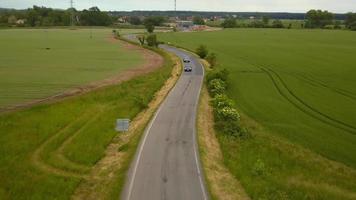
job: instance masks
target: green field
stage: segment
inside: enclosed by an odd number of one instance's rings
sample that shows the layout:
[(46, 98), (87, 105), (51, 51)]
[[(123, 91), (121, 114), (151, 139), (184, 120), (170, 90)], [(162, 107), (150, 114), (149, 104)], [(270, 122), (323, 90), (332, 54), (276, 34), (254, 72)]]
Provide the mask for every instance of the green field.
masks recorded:
[(356, 67), (354, 57), (356, 53), (356, 33), (345, 31), (307, 30), (234, 29), (217, 32), (185, 33), (169, 33), (160, 35), (159, 39), (193, 50), (200, 44), (205, 44), (213, 52), (217, 53), (218, 57), (219, 67), (225, 67), (231, 72), (228, 93), (236, 102), (238, 109), (262, 125), (261, 129), (258, 125), (247, 126), (255, 137), (246, 141), (233, 140), (223, 137), (219, 137), (227, 165), (235, 176), (240, 180), (248, 193), (254, 199), (356, 199)]
[[(53, 95), (73, 87), (113, 76), (126, 69), (137, 66), (143, 62), (143, 58), (138, 52), (125, 50), (120, 43), (111, 40), (111, 33), (112, 29), (79, 29), (75, 30), (57, 29), (5, 29), (0, 31), (0, 108), (6, 106), (17, 104)], [(139, 30), (122, 30), (121, 32), (135, 31)]]
[[(87, 94), (71, 98), (58, 103), (38, 105), (29, 109), (0, 115), (0, 199), (69, 199), (78, 185), (88, 174), (91, 168), (103, 155), (106, 148), (114, 136), (118, 134), (114, 129), (116, 118), (128, 118), (133, 119), (147, 104), (153, 97), (155, 92), (159, 90), (170, 74), (171, 70), (170, 65), (165, 66), (147, 75), (141, 76), (121, 84), (100, 89)], [(116, 195), (111, 197), (114, 199), (118, 198), (118, 188), (111, 189), (111, 185), (106, 187), (109, 197), (113, 191)], [(122, 182), (122, 178), (117, 182)]]

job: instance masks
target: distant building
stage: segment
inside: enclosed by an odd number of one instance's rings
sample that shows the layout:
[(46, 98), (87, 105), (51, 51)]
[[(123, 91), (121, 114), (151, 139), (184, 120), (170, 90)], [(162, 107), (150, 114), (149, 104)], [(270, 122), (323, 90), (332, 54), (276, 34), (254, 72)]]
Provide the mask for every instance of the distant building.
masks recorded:
[(194, 26), (194, 25), (193, 21), (177, 21), (176, 24), (177, 28), (184, 29), (189, 29)]

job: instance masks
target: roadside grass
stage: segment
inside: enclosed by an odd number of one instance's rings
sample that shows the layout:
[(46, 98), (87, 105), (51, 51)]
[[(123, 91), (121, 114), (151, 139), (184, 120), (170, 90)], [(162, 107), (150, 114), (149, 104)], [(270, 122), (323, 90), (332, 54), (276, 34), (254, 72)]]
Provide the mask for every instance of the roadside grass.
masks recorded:
[[(127, 69), (135, 67), (143, 63), (143, 58), (138, 52), (126, 50), (121, 43), (111, 41), (112, 29), (104, 28), (94, 28), (92, 29), (79, 29), (75, 30), (63, 29), (8, 29), (0, 30), (0, 41), (1, 45), (0, 54), (0, 108), (6, 107), (43, 98), (54, 95), (77, 86), (82, 86), (89, 83), (111, 77)], [(135, 32), (139, 32), (143, 30), (118, 30), (122, 34)]]
[(205, 177), (209, 190), (212, 199), (229, 200), (235, 199), (244, 200), (248, 200), (250, 199), (246, 193), (240, 182), (231, 174), (228, 168), (224, 164), (224, 159), (216, 133), (214, 129), (214, 118), (213, 111), (210, 105), (210, 99), (209, 94), (205, 85), (201, 92), (199, 108), (197, 121), (198, 137), (201, 161), (202, 161), (202, 167), (204, 171)]
[(200, 44), (207, 45), (210, 51), (217, 54), (219, 66), (227, 68), (230, 72), (230, 78), (228, 88), (228, 95), (236, 101), (237, 107), (242, 114), (243, 123), (249, 130), (254, 137), (245, 141), (236, 140), (217, 134), (224, 157), (225, 163), (231, 172), (241, 183), (250, 197), (254, 199), (355, 199), (355, 184), (356, 150), (355, 117), (356, 109), (355, 105), (356, 83), (354, 78), (356, 73), (352, 58), (356, 51), (355, 33), (347, 31), (310, 30), (238, 29), (232, 29), (216, 32), (184, 33), (174, 33), (160, 34), (159, 39), (194, 51)]
[[(114, 130), (116, 118), (128, 118), (133, 119), (142, 109), (142, 105), (133, 100), (138, 95), (149, 102), (154, 96), (155, 92), (159, 90), (170, 74), (172, 67), (164, 66), (153, 72), (122, 83), (118, 85), (110, 86), (55, 103), (38, 105), (28, 109), (0, 115), (0, 187), (1, 199), (69, 199), (80, 182), (86, 179), (90, 168), (103, 157), (106, 148), (115, 136), (123, 133), (118, 133)], [(63, 162), (58, 156), (65, 158), (68, 162)]]
[(168, 53), (168, 54), (156, 49), (153, 50), (165, 57), (165, 62), (164, 66), (167, 68), (173, 68), (171, 75), (162, 88), (154, 95), (154, 99), (145, 107), (145, 109), (136, 116), (131, 123), (131, 127), (127, 133), (118, 135), (114, 138), (106, 150), (105, 155), (91, 170), (89, 177), (79, 185), (71, 199), (86, 199), (90, 200), (103, 199), (118, 199), (125, 183), (129, 167), (137, 149), (141, 136), (150, 120), (158, 108), (178, 79), (182, 70), (181, 62), (179, 58), (172, 54)]

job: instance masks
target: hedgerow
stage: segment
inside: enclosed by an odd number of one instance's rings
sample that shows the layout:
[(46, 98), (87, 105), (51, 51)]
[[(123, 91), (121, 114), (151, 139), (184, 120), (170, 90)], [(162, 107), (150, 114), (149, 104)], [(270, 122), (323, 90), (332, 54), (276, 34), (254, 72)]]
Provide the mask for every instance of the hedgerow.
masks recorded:
[(228, 77), (229, 72), (225, 69), (221, 70), (214, 70), (208, 73), (207, 78), (208, 91), (212, 97), (211, 104), (214, 110), (215, 126), (216, 130), (220, 133), (230, 136), (242, 138), (246, 138), (248, 134), (246, 130), (240, 127), (240, 116), (238, 112), (234, 107), (234, 101), (228, 97), (225, 93), (226, 93)]

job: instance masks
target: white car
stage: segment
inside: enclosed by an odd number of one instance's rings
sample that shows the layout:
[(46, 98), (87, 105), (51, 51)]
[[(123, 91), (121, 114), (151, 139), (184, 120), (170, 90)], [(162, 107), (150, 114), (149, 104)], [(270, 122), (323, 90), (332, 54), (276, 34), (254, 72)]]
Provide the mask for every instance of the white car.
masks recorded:
[(187, 57), (183, 59), (183, 62), (186, 63), (190, 63), (190, 59)]

